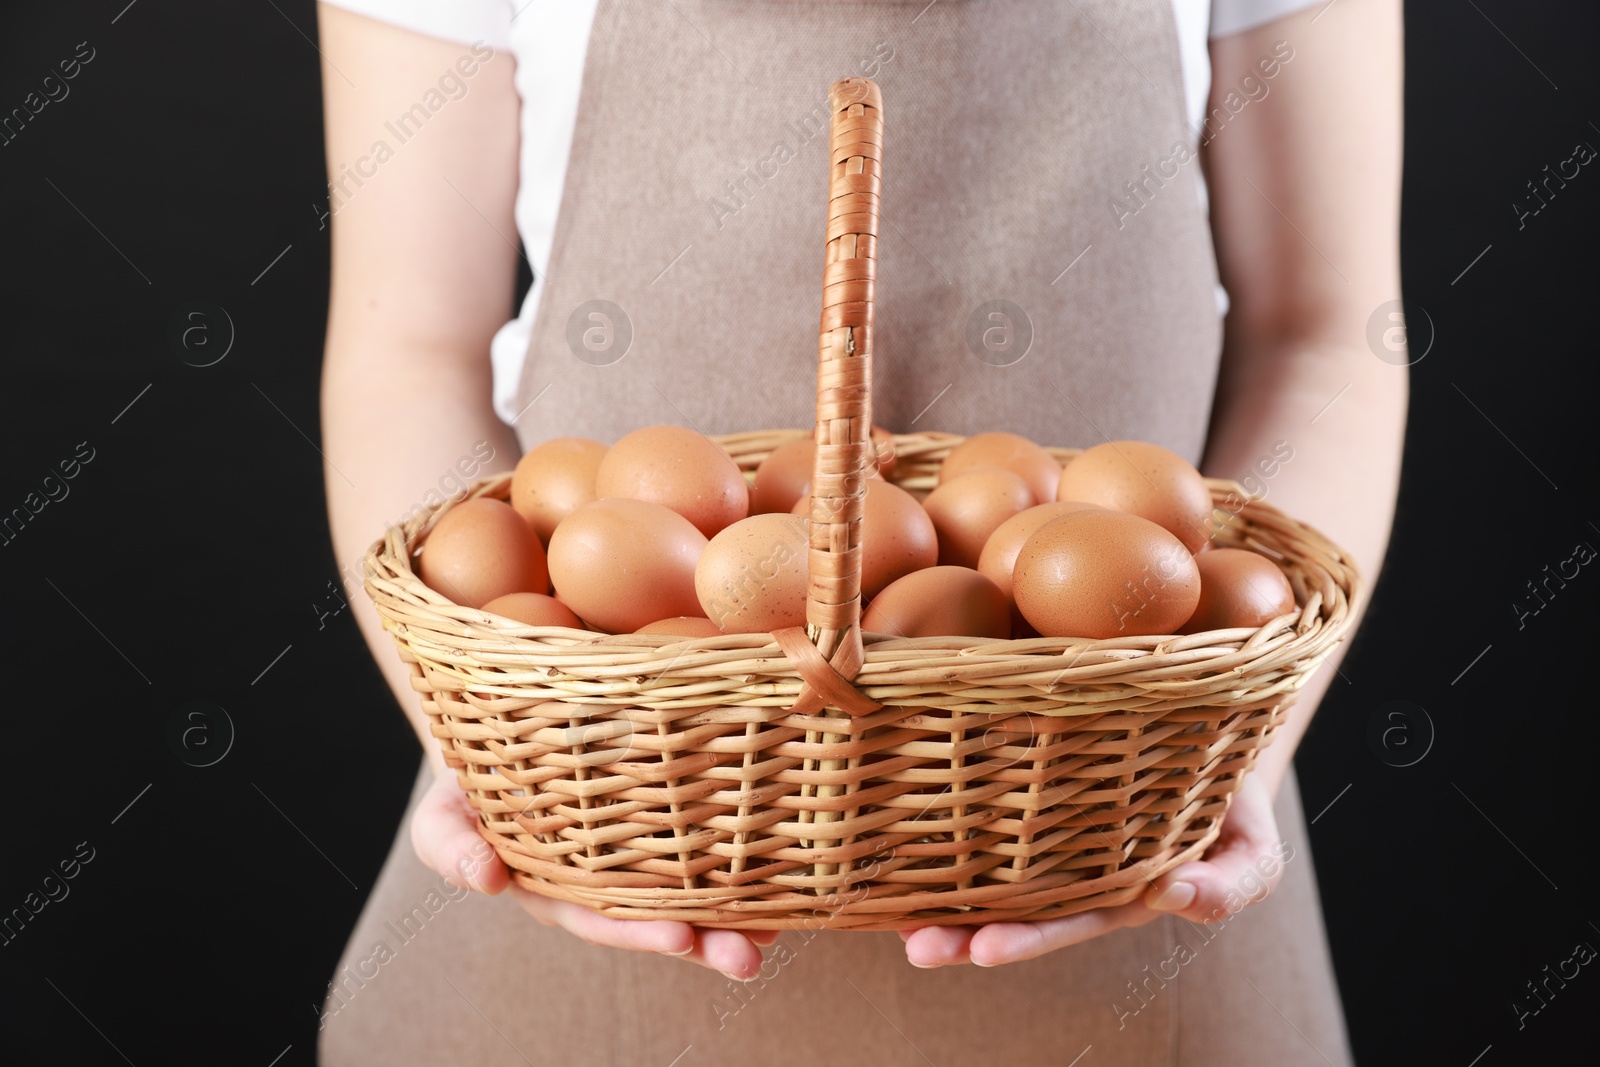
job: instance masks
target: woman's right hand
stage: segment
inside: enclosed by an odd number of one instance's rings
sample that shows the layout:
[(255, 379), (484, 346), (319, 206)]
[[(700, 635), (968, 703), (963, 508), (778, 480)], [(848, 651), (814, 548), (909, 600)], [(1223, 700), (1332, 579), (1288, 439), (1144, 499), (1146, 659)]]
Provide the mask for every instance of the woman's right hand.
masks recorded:
[(580, 905), (542, 896), (511, 884), (510, 871), (475, 829), (479, 818), (449, 772), (438, 774), (412, 817), (410, 832), (413, 847), (423, 863), (457, 886), (496, 895), (509, 889), (523, 909), (545, 926), (557, 926), (591, 944), (673, 956), (723, 973), (733, 980), (744, 981), (756, 977), (762, 962), (761, 947), (774, 943), (780, 931), (742, 931), (702, 928), (674, 920), (615, 920)]

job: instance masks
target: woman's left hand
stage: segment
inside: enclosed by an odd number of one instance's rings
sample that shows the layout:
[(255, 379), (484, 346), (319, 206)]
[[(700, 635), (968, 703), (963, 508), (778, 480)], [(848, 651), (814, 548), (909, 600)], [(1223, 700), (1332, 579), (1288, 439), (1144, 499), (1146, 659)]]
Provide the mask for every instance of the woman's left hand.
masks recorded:
[(1119, 928), (1140, 926), (1169, 913), (1199, 923), (1219, 920), (1265, 898), (1280, 878), (1283, 865), (1293, 854), (1278, 833), (1271, 795), (1258, 774), (1247, 774), (1224, 820), (1218, 837), (1203, 859), (1178, 866), (1153, 882), (1142, 898), (1130, 904), (1035, 922), (997, 922), (979, 926), (932, 926), (899, 931), (911, 964), (925, 968), (970, 962), (980, 966), (994, 966), (1026, 960), (1101, 936)]

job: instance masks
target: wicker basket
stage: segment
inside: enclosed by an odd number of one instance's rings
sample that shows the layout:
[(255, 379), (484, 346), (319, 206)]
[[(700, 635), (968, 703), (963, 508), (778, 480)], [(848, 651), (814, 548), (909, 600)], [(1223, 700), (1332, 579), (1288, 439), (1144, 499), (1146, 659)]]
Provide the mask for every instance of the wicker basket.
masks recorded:
[[(1280, 563), (1295, 591), (1298, 609), (1259, 628), (1102, 640), (897, 639), (859, 632), (859, 533), (865, 470), (871, 461), (869, 369), (882, 119), (877, 86), (860, 78), (832, 86), (831, 185), (820, 343), (807, 628), (697, 639), (531, 627), (449, 602), (414, 576), (411, 555), (451, 503), (389, 530), (364, 559), (366, 586), (411, 671), (434, 735), (481, 818), (480, 830), (525, 888), (622, 918), (677, 919), (712, 927), (876, 929), (1047, 918), (1135, 900), (1162, 871), (1201, 855), (1214, 839), (1234, 793), (1306, 680), (1345, 634), (1361, 581), (1349, 557), (1322, 536), (1223, 480), (1207, 480), (1219, 510), (1215, 543), (1261, 550)], [(959, 435), (898, 434), (893, 481), (923, 496)], [(773, 448), (808, 431), (781, 430), (716, 437), (748, 475)], [(507, 498), (509, 474), (478, 482), (470, 494)], [(1063, 462), (1077, 450), (1050, 449)]]

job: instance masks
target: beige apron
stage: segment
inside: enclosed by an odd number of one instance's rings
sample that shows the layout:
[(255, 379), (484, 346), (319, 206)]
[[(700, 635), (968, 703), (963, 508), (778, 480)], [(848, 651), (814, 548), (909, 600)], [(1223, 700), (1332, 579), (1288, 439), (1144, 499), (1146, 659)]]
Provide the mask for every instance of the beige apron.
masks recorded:
[(638, 426), (669, 422), (711, 433), (811, 425), (827, 192), (827, 86), (838, 77), (867, 73), (882, 86), (886, 129), (875, 329), (874, 422), (894, 430), (1013, 431), (1047, 444), (1077, 445), (1130, 436), (1162, 444), (1198, 463), (1205, 442), (1220, 345), (1214, 256), (1195, 181), (1171, 2), (817, 3), (672, 0), (599, 3), (552, 254), (518, 394), (518, 434), (524, 449), (552, 436), (583, 435), (609, 442)]
[[(1213, 251), (1197, 195), (1171, 1), (793, 3), (788, 0), (601, 0), (596, 14), (554, 248), (520, 386), (518, 433), (524, 448), (557, 435), (613, 440), (636, 426), (669, 422), (713, 433), (811, 423), (826, 200), (827, 86), (841, 76), (871, 76), (882, 86), (886, 127), (875, 346), (874, 422), (896, 430), (1011, 430), (1050, 444), (1087, 444), (1124, 436), (1159, 442), (1197, 462), (1203, 450), (1220, 349)], [(894, 933), (784, 933), (758, 980), (743, 985), (681, 961), (594, 947), (532, 921), (509, 898), (446, 898), (401, 833), (335, 975), (321, 1042), (325, 1064), (789, 1065), (1268, 1065), (1349, 1063), (1294, 777), (1277, 803), (1282, 834), (1295, 851), (1276, 895), (1215, 931), (1167, 918), (1018, 965), (915, 970)]]

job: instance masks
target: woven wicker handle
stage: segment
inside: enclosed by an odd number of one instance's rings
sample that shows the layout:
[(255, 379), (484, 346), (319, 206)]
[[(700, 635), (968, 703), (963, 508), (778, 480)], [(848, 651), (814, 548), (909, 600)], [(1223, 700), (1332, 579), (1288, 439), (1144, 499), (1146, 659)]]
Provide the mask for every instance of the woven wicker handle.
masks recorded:
[(860, 618), (861, 530), (867, 472), (876, 459), (871, 440), (871, 362), (874, 282), (876, 270), (883, 119), (878, 85), (865, 78), (846, 78), (831, 85), (830, 176), (817, 383), (815, 464), (812, 479), (807, 632), (824, 658), (832, 660), (839, 649), (848, 651), (834, 667), (847, 679), (860, 665)]

